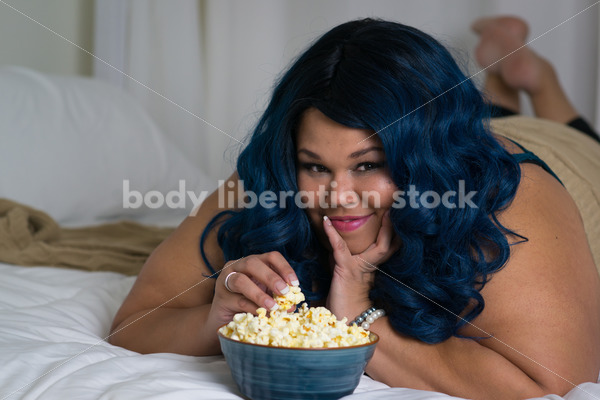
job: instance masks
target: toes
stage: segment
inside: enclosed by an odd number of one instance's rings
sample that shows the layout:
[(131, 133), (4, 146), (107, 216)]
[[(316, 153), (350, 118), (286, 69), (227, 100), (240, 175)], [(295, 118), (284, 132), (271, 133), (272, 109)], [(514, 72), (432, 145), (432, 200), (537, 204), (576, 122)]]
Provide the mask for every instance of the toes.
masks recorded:
[(498, 17), (487, 17), (476, 19), (471, 25), (471, 29), (476, 33), (480, 35), (484, 34), (487, 31), (493, 31), (494, 35), (500, 34), (513, 36), (516, 39), (520, 41), (525, 41), (529, 33), (529, 29), (526, 21), (516, 16), (502, 16)]
[(470, 27), (472, 31), (473, 31), (478, 34), (481, 34), (485, 28), (494, 19), (492, 18), (481, 18), (474, 20)]
[(497, 22), (501, 26), (506, 30), (513, 36), (524, 42), (528, 36), (529, 30), (527, 23), (522, 19), (518, 17), (514, 16), (508, 16), (499, 18)]

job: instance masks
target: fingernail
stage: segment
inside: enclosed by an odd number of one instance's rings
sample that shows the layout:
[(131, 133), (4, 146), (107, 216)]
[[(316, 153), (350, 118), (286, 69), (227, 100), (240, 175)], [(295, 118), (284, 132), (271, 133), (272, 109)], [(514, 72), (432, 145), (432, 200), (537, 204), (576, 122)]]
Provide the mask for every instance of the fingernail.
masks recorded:
[(327, 216), (323, 216), (323, 219), (326, 225), (331, 226), (332, 224), (330, 220)]
[(265, 303), (266, 308), (270, 310), (271, 311), (277, 310), (279, 307), (277, 303), (272, 299), (268, 299)]
[(276, 283), (275, 287), (281, 294), (285, 294), (289, 292), (289, 288), (287, 284), (285, 282), (281, 281), (277, 282), (279, 283)]
[(293, 278), (291, 280), (291, 284), (296, 287), (300, 286), (299, 285), (299, 281), (297, 279)]

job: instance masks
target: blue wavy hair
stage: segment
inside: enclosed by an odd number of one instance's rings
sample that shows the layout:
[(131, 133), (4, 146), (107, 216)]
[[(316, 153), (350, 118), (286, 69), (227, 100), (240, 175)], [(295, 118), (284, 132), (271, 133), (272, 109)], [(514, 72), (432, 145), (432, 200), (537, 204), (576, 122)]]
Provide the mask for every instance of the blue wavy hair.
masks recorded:
[[(458, 191), (458, 181), (464, 181), (464, 192), (477, 191), (471, 200), (477, 207), (392, 207), (390, 215), (395, 231), (402, 241), (402, 248), (377, 270), (370, 298), (377, 306), (385, 309), (394, 330), (428, 343), (438, 343), (458, 334), (458, 329), (481, 313), (485, 305), (480, 291), (493, 274), (505, 265), (510, 253), (507, 235), (515, 234), (500, 224), (495, 216), (513, 200), (520, 178), (519, 165), (491, 134), (488, 127), (489, 109), (478, 90), (464, 75), (448, 51), (432, 37), (414, 28), (390, 21), (363, 19), (338, 25), (314, 42), (279, 79), (266, 110), (258, 122), (237, 162), (237, 170), (246, 190), (258, 193), (268, 190), (297, 192), (295, 134), (304, 111), (314, 106), (331, 119), (349, 127), (374, 130), (381, 139), (392, 178), (399, 190), (437, 191)], [(218, 241), (226, 260), (278, 250), (296, 271), (308, 299), (322, 299), (327, 295), (330, 279), (323, 263), (324, 248), (317, 239), (303, 210), (288, 196), (284, 207), (245, 209), (220, 213), (209, 223), (201, 238), (201, 255), (212, 270), (202, 250), (206, 235), (218, 221), (224, 221), (218, 229)]]

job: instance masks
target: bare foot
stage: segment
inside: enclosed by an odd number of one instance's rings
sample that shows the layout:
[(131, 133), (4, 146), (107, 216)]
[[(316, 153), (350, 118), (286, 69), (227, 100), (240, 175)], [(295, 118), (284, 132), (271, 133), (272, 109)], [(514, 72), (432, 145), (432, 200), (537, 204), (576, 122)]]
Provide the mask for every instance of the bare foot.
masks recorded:
[(480, 37), (480, 41), (475, 51), (475, 58), (480, 65), (485, 68), (487, 73), (486, 88), (494, 103), (515, 111), (519, 110), (518, 90), (524, 90), (529, 96), (536, 116), (558, 122), (566, 123), (578, 116), (577, 112), (570, 102), (560, 84), (556, 72), (551, 64), (525, 45), (528, 29), (527, 24), (521, 19), (514, 17), (481, 18), (472, 24), (472, 28)]
[(472, 24), (472, 29), (480, 35), (480, 41), (475, 50), (475, 57), (478, 63), (490, 73), (498, 74), (509, 87), (518, 90), (524, 90), (532, 94), (537, 93), (540, 89), (542, 75), (547, 72), (547, 68), (551, 66), (528, 47), (523, 47), (528, 33), (527, 23), (516, 17), (498, 17), (496, 18), (485, 18), (477, 20)]
[(471, 26), (471, 29), (478, 34), (480, 34), (491, 24), (499, 24), (512, 35), (517, 37), (524, 42), (528, 34), (528, 27), (525, 21), (515, 16), (502, 16), (500, 17), (493, 17), (481, 18), (474, 21)]

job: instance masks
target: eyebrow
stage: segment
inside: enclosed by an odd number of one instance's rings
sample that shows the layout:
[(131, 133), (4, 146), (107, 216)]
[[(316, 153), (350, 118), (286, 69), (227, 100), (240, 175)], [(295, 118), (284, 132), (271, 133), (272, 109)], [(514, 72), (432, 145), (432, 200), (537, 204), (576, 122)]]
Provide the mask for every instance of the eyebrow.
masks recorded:
[[(377, 146), (373, 146), (368, 148), (367, 148), (351, 153), (348, 157), (348, 158), (353, 159), (355, 159), (359, 157), (372, 151), (377, 151), (384, 152), (383, 148)], [(321, 161), (321, 157), (317, 154), (306, 149), (303, 148), (298, 150), (298, 154), (300, 153), (304, 153), (310, 157)]]

